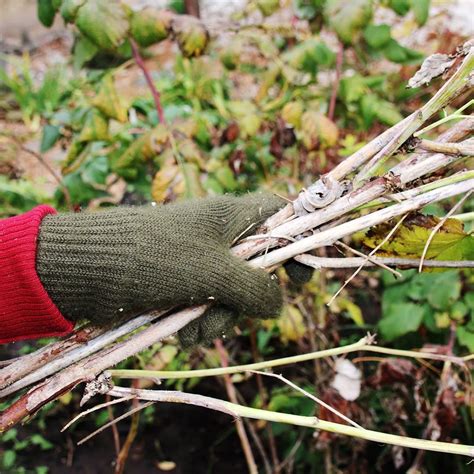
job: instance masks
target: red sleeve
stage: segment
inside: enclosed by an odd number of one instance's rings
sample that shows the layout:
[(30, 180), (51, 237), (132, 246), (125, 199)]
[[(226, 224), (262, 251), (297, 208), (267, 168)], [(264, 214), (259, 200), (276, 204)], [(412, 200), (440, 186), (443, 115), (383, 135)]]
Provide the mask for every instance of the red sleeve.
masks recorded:
[(49, 206), (41, 205), (22, 215), (0, 220), (0, 343), (51, 336), (62, 336), (72, 331), (74, 325), (63, 316), (50, 298), (37, 275), (35, 266), (37, 241), (40, 224), (44, 216), (57, 212)]

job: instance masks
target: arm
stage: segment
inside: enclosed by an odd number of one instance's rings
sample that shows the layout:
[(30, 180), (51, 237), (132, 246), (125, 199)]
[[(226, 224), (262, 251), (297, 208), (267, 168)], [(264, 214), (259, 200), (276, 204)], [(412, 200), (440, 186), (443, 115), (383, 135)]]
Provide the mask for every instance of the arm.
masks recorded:
[(70, 332), (74, 325), (62, 315), (47, 293), (37, 274), (35, 266), (39, 228), (44, 216), (55, 214), (55, 210), (48, 206), (40, 206), (22, 215), (0, 220), (0, 343), (4, 343), (35, 338), (64, 335)]

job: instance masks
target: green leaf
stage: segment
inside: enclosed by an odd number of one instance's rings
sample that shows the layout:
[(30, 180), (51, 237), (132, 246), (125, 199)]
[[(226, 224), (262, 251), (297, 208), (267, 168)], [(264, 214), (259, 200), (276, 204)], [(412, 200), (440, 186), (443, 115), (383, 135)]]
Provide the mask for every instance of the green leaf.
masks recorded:
[(342, 78), (340, 82), (339, 95), (345, 103), (350, 103), (359, 101), (362, 97), (366, 95), (368, 88), (366, 83), (363, 77), (357, 74), (350, 77), (346, 77)]
[(318, 15), (322, 13), (323, 5), (324, 7), (325, 0), (293, 0), (293, 9), (297, 17), (301, 19), (312, 20)]
[(15, 463), (16, 459), (16, 452), (12, 450), (7, 450), (3, 453), (2, 458), (2, 462), (3, 466), (5, 469), (9, 469), (13, 467)]
[(459, 345), (460, 344), (467, 347), (470, 353), (474, 353), (474, 330), (470, 330), (470, 329), (464, 326), (459, 326), (456, 331), (457, 341), (458, 339)]
[(76, 42), (74, 46), (73, 59), (73, 65), (75, 70), (81, 69), (83, 65), (92, 59), (97, 53), (100, 49), (90, 40), (84, 36), (80, 36)]
[(54, 22), (55, 17), (56, 13), (56, 9), (54, 7), (52, 0), (37, 0), (37, 11), (38, 17), (40, 21), (43, 25), (47, 27), (51, 27)]
[(131, 34), (140, 46), (146, 47), (158, 42), (168, 37), (171, 27), (172, 15), (167, 10), (158, 10), (152, 7), (147, 7), (139, 11), (133, 13), (130, 22)]
[(72, 23), (75, 21), (79, 8), (84, 4), (86, 0), (64, 0), (60, 8), (60, 12), (62, 16), (66, 23)]
[(43, 153), (51, 149), (60, 137), (61, 135), (60, 128), (53, 125), (47, 124), (43, 129), (40, 147), (40, 152)]
[(327, 23), (336, 33), (341, 40), (346, 44), (351, 44), (356, 41), (361, 30), (369, 23), (372, 18), (372, 0), (352, 0), (349, 2), (345, 0), (327, 0), (324, 10), (325, 18)]
[(392, 126), (401, 121), (403, 117), (394, 104), (390, 102), (384, 100), (378, 99), (378, 106), (375, 112), (378, 119), (383, 123), (387, 125)]
[(383, 337), (388, 341), (391, 341), (410, 332), (416, 331), (419, 327), (423, 319), (424, 311), (423, 307), (410, 303), (397, 303), (390, 305), (384, 313), (382, 319), (379, 324), (379, 328)]
[(223, 165), (219, 168), (218, 168), (214, 174), (215, 177), (227, 192), (235, 192), (238, 188), (238, 184), (231, 169), (227, 165)]
[(75, 23), (78, 29), (95, 44), (101, 48), (108, 50), (116, 48), (124, 41), (129, 30), (128, 11), (125, 5), (118, 0), (89, 0), (78, 9)]
[(432, 280), (432, 284), (427, 287), (427, 292), (426, 297), (429, 304), (433, 307), (439, 310), (446, 310), (450, 309), (453, 303), (459, 298), (461, 290), (461, 283), (458, 275), (456, 271), (446, 271), (448, 272), (428, 275), (428, 280)]
[(47, 450), (52, 449), (54, 445), (39, 434), (33, 434), (30, 439), (33, 444), (38, 446), (43, 450)]
[(399, 15), (403, 16), (407, 14), (410, 8), (410, 1), (412, 0), (389, 0), (388, 6)]
[(407, 64), (415, 62), (419, 62), (423, 57), (421, 53), (402, 46), (395, 40), (391, 39), (382, 50), (383, 53), (386, 58), (393, 62), (403, 64)]
[(430, 0), (410, 0), (411, 7), (414, 13), (417, 24), (421, 26), (425, 24), (428, 18), (430, 6)]
[(375, 25), (371, 24), (366, 27), (364, 31), (364, 37), (367, 42), (372, 48), (377, 49), (384, 47), (391, 39), (391, 31), (390, 26), (386, 25), (387, 24)]

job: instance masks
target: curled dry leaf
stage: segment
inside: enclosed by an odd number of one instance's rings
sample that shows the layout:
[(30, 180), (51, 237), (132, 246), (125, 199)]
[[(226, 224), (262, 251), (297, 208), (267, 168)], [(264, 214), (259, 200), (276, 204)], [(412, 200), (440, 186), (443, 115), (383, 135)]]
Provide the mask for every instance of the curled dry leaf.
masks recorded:
[(376, 373), (369, 381), (370, 384), (374, 386), (388, 385), (399, 382), (400, 383), (410, 383), (413, 379), (415, 368), (414, 364), (408, 360), (397, 358), (391, 358), (383, 361), (379, 364)]
[(455, 60), (449, 57), (448, 55), (436, 53), (425, 59), (420, 68), (413, 77), (408, 80), (408, 88), (413, 88), (422, 86), (431, 82), (431, 80), (439, 76), (452, 66)]

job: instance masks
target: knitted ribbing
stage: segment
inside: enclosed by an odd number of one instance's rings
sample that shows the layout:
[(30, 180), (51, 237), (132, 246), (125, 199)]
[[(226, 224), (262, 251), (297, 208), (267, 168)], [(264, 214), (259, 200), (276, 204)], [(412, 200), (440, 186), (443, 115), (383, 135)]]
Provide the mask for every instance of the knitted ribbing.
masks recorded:
[[(228, 313), (262, 317), (277, 315), (281, 305), (281, 296), (278, 284), (265, 272), (253, 269), (228, 251), (233, 240), (244, 232), (250, 232), (281, 206), (281, 199), (265, 194), (256, 194), (239, 198), (227, 196), (194, 200), (161, 206), (148, 206), (71, 214), (61, 214), (45, 217), (41, 225), (38, 244), (37, 271), (48, 293), (64, 315), (73, 320), (84, 318), (103, 323), (151, 309), (213, 302), (228, 309)], [(199, 331), (201, 340), (214, 327), (217, 331), (222, 331), (222, 322), (205, 320)]]
[(39, 279), (35, 270), (36, 242), (40, 223), (43, 218), (56, 212), (53, 208), (46, 206), (40, 206), (27, 213), (0, 221), (0, 343), (4, 343), (26, 339), (43, 337), (64, 335), (72, 330), (73, 324), (64, 318), (46, 292)]

